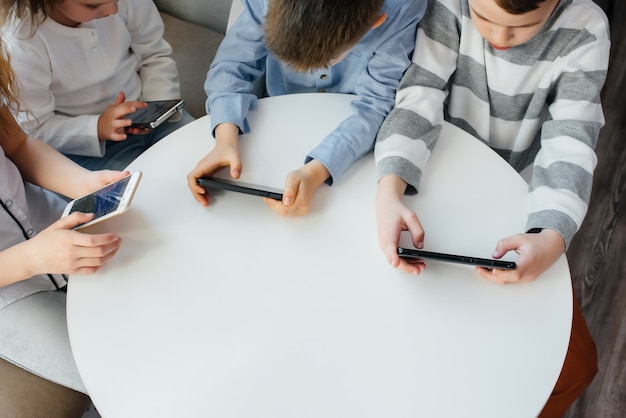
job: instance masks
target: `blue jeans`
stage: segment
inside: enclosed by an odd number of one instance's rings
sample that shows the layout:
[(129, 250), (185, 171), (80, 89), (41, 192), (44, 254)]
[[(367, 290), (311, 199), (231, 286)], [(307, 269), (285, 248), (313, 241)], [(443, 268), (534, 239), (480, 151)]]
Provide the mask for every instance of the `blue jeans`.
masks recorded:
[(66, 156), (83, 167), (92, 170), (110, 169), (115, 170), (123, 170), (135, 159), (146, 150), (172, 132), (195, 119), (183, 109), (182, 116), (178, 121), (172, 122), (169, 121), (162, 124), (147, 134), (143, 135), (128, 135), (127, 139), (122, 141), (106, 141), (106, 149), (104, 157), (93, 157), (78, 155), (66, 154)]

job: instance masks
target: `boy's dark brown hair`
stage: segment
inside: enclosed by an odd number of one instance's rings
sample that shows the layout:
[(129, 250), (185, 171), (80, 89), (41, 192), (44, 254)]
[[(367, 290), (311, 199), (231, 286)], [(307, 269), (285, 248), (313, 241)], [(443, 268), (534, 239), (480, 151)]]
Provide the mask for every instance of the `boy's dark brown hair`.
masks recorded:
[(384, 0), (269, 0), (268, 11), (264, 27), (266, 48), (279, 59), (287, 63), (296, 70), (303, 71), (326, 67), (331, 60), (356, 44), (374, 24), (380, 14)]
[(496, 4), (501, 8), (507, 12), (511, 14), (523, 14), (537, 9), (545, 0), (495, 0)]

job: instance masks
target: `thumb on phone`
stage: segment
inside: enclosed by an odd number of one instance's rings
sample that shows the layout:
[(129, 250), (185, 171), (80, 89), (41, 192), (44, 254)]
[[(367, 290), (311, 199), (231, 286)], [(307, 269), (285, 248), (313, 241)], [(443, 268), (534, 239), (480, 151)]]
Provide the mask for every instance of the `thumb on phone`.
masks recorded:
[(95, 217), (94, 213), (73, 212), (73, 213), (60, 219), (53, 224), (52, 223), (52, 227), (60, 229), (72, 229), (82, 224), (86, 223), (90, 221)]

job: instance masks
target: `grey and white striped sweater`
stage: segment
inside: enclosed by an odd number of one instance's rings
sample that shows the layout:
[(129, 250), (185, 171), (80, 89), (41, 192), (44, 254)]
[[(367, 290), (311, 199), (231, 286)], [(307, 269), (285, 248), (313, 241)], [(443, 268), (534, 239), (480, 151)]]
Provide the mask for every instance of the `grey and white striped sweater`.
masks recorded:
[(526, 43), (506, 50), (495, 50), (481, 36), (472, 23), (467, 0), (429, 0), (426, 14), (419, 25), (413, 61), (403, 78), (397, 91), (395, 107), (382, 125), (378, 135), (375, 152), (379, 178), (389, 174), (396, 174), (409, 184), (409, 192), (418, 190), (422, 172), (439, 135), (444, 119), (485, 142), (511, 164), (529, 183), (527, 228), (550, 228), (560, 233), (568, 245), (584, 219), (591, 193), (592, 177), (597, 161), (594, 149), (600, 128), (605, 124), (599, 96), (606, 77), (610, 46), (608, 22), (602, 10), (590, 0), (562, 0), (539, 33)]

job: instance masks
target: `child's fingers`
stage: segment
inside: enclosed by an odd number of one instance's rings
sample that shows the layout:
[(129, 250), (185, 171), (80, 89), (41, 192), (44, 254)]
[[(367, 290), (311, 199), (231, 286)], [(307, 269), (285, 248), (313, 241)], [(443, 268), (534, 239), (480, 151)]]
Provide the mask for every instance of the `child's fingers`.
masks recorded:
[(125, 104), (131, 106), (135, 108), (135, 110), (138, 109), (146, 108), (148, 105), (148, 103), (144, 101), (127, 101), (129, 102), (125, 102)]
[(93, 213), (74, 212), (69, 215), (58, 220), (50, 226), (53, 228), (58, 229), (72, 229), (77, 226), (88, 222), (93, 219), (94, 215)]
[(196, 201), (200, 203), (203, 206), (208, 206), (209, 204), (209, 195), (204, 187), (200, 186), (196, 184), (192, 185), (190, 183), (189, 187)]
[(114, 106), (116, 106), (122, 103), (124, 103), (125, 99), (125, 95), (124, 92), (120, 91), (117, 95), (113, 103)]
[(522, 235), (518, 234), (513, 236), (502, 239), (497, 242), (496, 247), (492, 255), (493, 258), (500, 258), (506, 254), (507, 252), (517, 250), (522, 244)]
[(423, 260), (413, 259), (405, 259), (398, 257), (400, 261), (397, 267), (403, 271), (408, 273), (417, 275), (427, 268)]
[(286, 206), (283, 201), (276, 200), (271, 198), (263, 197), (263, 199), (267, 206), (271, 208), (275, 212), (285, 217), (289, 216), (294, 215), (294, 206)]
[(198, 202), (203, 206), (208, 206), (209, 204), (209, 196), (210, 195), (197, 192), (192, 192), (193, 195), (196, 201)]

